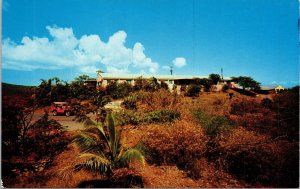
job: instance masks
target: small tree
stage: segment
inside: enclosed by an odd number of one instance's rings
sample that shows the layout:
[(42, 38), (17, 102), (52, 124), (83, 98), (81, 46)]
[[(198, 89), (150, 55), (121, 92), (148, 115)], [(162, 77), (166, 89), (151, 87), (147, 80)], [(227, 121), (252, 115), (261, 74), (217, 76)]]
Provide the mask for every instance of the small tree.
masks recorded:
[(203, 79), (199, 79), (199, 84), (203, 86), (205, 90), (205, 91), (209, 91), (211, 87), (211, 83), (210, 80), (206, 78), (201, 78)]
[(219, 74), (213, 74), (213, 73), (209, 75), (209, 79), (210, 79), (212, 84), (214, 85), (218, 84), (218, 83), (221, 79)]
[(139, 77), (135, 79), (135, 81), (134, 90), (139, 91), (137, 90), (142, 90), (145, 83), (145, 80), (141, 77)]
[(86, 170), (103, 175), (106, 175), (109, 181), (112, 177), (115, 170), (121, 168), (126, 167), (130, 167), (130, 163), (136, 161), (144, 165), (145, 163), (145, 159), (143, 154), (140, 149), (136, 148), (130, 148), (126, 149), (121, 142), (121, 134), (115, 126), (114, 121), (110, 113), (107, 117), (107, 125), (103, 127), (102, 125), (95, 122), (93, 122), (94, 126), (89, 127), (78, 135), (77, 135), (73, 141), (80, 149), (80, 154), (71, 166), (66, 167), (62, 172), (64, 176), (80, 170), (82, 169)]
[(198, 96), (201, 88), (199, 85), (192, 84), (190, 85), (189, 85), (186, 93), (185, 94), (186, 96), (193, 97)]
[(89, 100), (95, 97), (96, 95), (96, 90), (91, 90), (88, 86), (84, 85), (84, 81), (92, 78), (86, 75), (82, 75), (78, 77), (71, 83), (70, 88), (70, 94), (71, 98), (75, 98), (79, 100)]

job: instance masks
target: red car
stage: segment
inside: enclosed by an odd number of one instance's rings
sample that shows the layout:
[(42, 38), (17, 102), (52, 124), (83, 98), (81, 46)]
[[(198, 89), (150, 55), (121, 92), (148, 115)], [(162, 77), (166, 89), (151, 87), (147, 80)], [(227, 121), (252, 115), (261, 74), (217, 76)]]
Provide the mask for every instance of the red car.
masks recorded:
[(71, 110), (70, 106), (68, 102), (53, 102), (51, 105), (50, 109), (53, 115), (55, 116), (59, 114), (63, 114), (67, 116), (70, 116), (71, 114)]

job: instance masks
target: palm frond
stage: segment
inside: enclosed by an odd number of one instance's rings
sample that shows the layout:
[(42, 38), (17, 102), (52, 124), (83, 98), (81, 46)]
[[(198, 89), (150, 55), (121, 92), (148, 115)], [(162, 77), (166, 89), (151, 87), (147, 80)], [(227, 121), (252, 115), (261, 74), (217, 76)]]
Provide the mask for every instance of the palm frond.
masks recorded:
[(131, 148), (124, 152), (124, 153), (119, 159), (120, 163), (122, 163), (124, 165), (129, 164), (135, 160), (139, 162), (143, 167), (145, 164), (145, 158), (143, 154), (139, 149), (135, 148)]
[(75, 136), (72, 142), (77, 144), (77, 145), (82, 152), (86, 151), (92, 147), (92, 146), (96, 146), (97, 144), (97, 143), (94, 137), (84, 132), (80, 132), (79, 134)]
[(69, 165), (71, 166), (67, 166), (63, 168), (58, 170), (57, 175), (62, 178), (65, 179), (69, 179), (74, 173), (75, 172), (76, 172), (73, 165)]
[(100, 123), (95, 126), (98, 130), (99, 131), (100, 131), (101, 136), (106, 140), (104, 141), (108, 144), (106, 145), (109, 145), (109, 141), (106, 135), (102, 125)]
[(103, 155), (98, 155), (90, 153), (83, 153), (79, 155), (75, 162), (75, 166), (74, 167), (76, 171), (78, 171), (82, 169), (88, 170), (92, 172), (103, 174), (106, 173), (107, 170), (110, 169), (110, 161)]
[(118, 142), (117, 139), (117, 134), (113, 118), (111, 114), (108, 114), (107, 119), (108, 124), (109, 138), (110, 136), (109, 140), (111, 149), (113, 156), (114, 157), (116, 157), (117, 150), (117, 146), (116, 146)]

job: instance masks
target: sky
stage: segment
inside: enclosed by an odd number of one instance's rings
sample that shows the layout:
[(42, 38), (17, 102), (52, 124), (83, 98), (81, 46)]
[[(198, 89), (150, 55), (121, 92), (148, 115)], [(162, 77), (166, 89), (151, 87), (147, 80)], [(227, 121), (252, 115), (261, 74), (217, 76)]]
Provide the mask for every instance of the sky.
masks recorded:
[(223, 67), (224, 77), (239, 76), (249, 76), (264, 85), (282, 85), (286, 87), (291, 87), (299, 84), (299, 37), (298, 30), (299, 4), (298, 0), (142, 0), (7, 0), (2, 1), (2, 82), (24, 85), (39, 85), (41, 79), (46, 79), (57, 77), (66, 81), (71, 81), (76, 77), (85, 74), (95, 78), (97, 70), (113, 73), (129, 73), (170, 74), (169, 66), (173, 66), (173, 73), (177, 75), (195, 75), (206, 76), (212, 73), (220, 74)]

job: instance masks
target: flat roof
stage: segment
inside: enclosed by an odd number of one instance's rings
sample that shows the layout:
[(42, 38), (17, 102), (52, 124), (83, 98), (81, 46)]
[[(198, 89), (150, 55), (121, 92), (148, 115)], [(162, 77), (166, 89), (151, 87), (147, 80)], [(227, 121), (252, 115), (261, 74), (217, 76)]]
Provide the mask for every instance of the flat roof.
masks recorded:
[[(105, 79), (135, 79), (139, 77), (146, 78), (144, 79), (149, 79), (153, 77), (158, 78), (156, 79), (171, 80), (187, 79), (204, 78), (208, 78), (208, 76), (187, 75), (165, 75), (147, 74), (117, 74), (107, 73), (103, 73), (99, 76)], [(228, 77), (224, 77), (224, 80), (229, 80), (232, 78)]]

